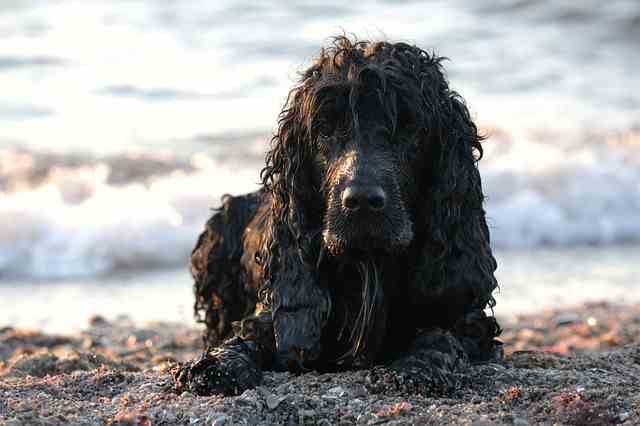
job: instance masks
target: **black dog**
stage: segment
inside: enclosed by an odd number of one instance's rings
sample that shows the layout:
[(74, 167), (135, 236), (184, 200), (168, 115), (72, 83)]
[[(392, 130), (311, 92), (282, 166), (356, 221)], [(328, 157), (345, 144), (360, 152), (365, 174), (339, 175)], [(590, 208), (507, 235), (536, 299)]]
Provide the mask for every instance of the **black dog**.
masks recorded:
[(264, 188), (248, 195), (225, 198), (219, 211), (210, 219), (192, 254), (191, 269), (195, 279), (196, 315), (207, 327), (205, 339), (209, 346), (201, 360), (174, 371), (178, 387), (202, 394), (216, 393), (235, 394), (260, 383), (262, 369), (323, 370), (366, 367), (390, 362), (389, 372), (439, 390), (452, 386), (452, 372), (467, 360), (482, 361), (499, 356), (501, 345), (493, 339), (501, 332), (496, 320), (484, 312), (494, 305), (496, 263), (491, 251), (477, 162), (482, 156), (481, 139), (462, 98), (449, 88), (441, 66), (442, 58), (405, 43), (355, 41), (338, 36), (317, 58), (288, 97), (261, 176)]

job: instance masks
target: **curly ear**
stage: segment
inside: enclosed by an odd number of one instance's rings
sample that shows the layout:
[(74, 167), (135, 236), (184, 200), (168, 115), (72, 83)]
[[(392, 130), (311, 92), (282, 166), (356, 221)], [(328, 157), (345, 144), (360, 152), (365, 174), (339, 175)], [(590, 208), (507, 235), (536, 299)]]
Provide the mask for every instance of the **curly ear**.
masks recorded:
[(269, 229), (263, 249), (265, 283), (261, 293), (262, 302), (271, 308), (278, 351), (277, 365), (284, 368), (293, 352), (318, 355), (322, 328), (326, 322), (331, 309), (329, 292), (319, 284), (316, 268), (316, 262), (319, 255), (319, 223), (321, 219), (321, 208), (316, 207), (317, 192), (313, 187), (310, 164), (311, 148), (306, 97), (306, 79), (300, 86), (291, 91), (284, 109), (280, 114), (278, 132), (273, 138), (271, 148), (266, 157), (266, 166), (262, 172), (263, 187), (271, 196), (271, 207)]
[(432, 165), (428, 179), (432, 188), (425, 200), (427, 239), (424, 249), (426, 262), (419, 267), (416, 285), (431, 294), (456, 292), (453, 300), (460, 300), (462, 314), (496, 305), (491, 292), (498, 286), (494, 274), (497, 265), (491, 251), (489, 232), (483, 207), (484, 196), (477, 164), (483, 153), (481, 143), (483, 139), (472, 120), (463, 99), (455, 92), (447, 88), (439, 97), (439, 105), (434, 110), (438, 122), (436, 134), (432, 131), (428, 143), (433, 146), (427, 153), (434, 158), (429, 159)]
[(261, 175), (264, 188), (271, 194), (271, 234), (266, 240), (268, 246), (264, 248), (267, 264), (265, 270), (268, 275), (271, 268), (277, 268), (279, 252), (297, 248), (303, 261), (311, 262), (311, 254), (306, 249), (309, 242), (307, 229), (309, 228), (307, 211), (311, 203), (309, 199), (311, 193), (308, 163), (310, 155), (310, 144), (305, 142), (308, 138), (304, 107), (304, 85), (291, 90), (284, 108), (279, 116), (277, 133), (272, 138), (270, 151), (266, 154), (266, 165), (263, 169)]

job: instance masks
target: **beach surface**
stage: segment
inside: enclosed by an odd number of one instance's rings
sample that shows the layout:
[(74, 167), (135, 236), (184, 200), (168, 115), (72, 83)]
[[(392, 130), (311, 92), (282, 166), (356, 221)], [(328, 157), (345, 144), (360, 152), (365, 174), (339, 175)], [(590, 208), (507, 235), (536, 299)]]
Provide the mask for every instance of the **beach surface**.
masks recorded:
[(142, 325), (123, 318), (111, 321), (98, 316), (91, 317), (84, 331), (71, 335), (58, 335), (10, 327), (0, 328), (0, 424), (14, 425), (37, 424), (221, 425), (244, 424), (449, 424), (573, 424), (577, 425), (640, 424), (640, 304), (594, 303), (501, 319), (506, 356), (503, 362), (472, 366), (459, 373), (459, 388), (446, 395), (415, 394), (396, 384), (372, 383), (370, 370), (327, 374), (311, 373), (300, 375), (266, 372), (261, 386), (235, 397), (203, 397), (174, 391), (170, 370), (178, 363), (197, 357), (201, 350), (200, 330), (190, 324), (154, 322)]

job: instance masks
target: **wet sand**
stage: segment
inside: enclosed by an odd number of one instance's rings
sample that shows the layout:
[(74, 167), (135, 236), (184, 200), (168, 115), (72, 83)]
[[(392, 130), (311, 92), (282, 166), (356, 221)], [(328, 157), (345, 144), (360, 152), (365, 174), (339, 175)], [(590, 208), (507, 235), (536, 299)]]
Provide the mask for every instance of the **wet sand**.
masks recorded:
[(170, 370), (177, 363), (200, 355), (200, 331), (191, 324), (162, 323), (136, 324), (125, 319), (107, 321), (100, 317), (91, 318), (84, 332), (67, 336), (10, 328), (0, 328), (0, 424), (128, 424), (143, 425), (204, 424), (208, 425), (257, 424), (472, 424), (562, 424), (589, 425), (640, 424), (640, 305), (617, 305), (601, 303), (585, 305), (501, 320), (506, 353), (505, 362), (473, 366), (459, 373), (459, 388), (446, 395), (425, 395), (409, 392), (397, 386), (372, 386), (368, 371), (321, 374), (265, 373), (263, 385), (236, 397), (201, 397), (185, 393), (174, 393)]

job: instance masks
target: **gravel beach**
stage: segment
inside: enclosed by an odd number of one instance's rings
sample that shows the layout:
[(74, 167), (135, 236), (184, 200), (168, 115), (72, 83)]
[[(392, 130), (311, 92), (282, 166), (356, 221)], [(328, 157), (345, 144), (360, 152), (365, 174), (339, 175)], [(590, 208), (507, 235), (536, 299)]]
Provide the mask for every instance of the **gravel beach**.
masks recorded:
[(200, 397), (187, 393), (175, 394), (170, 371), (175, 364), (199, 356), (201, 348), (200, 331), (190, 324), (156, 323), (136, 324), (124, 318), (108, 321), (100, 317), (91, 318), (85, 331), (73, 336), (51, 335), (32, 330), (0, 328), (0, 424), (13, 425), (99, 424), (130, 425), (338, 424), (450, 424), (489, 425), (566, 424), (575, 425), (640, 424), (640, 305), (615, 305), (602, 303), (585, 305), (512, 318), (501, 318), (506, 357), (501, 363), (472, 366), (460, 372), (458, 388), (446, 395), (425, 395), (408, 392), (394, 385), (372, 384), (370, 370), (328, 374), (310, 373), (302, 375), (267, 372), (261, 386), (236, 397)]

